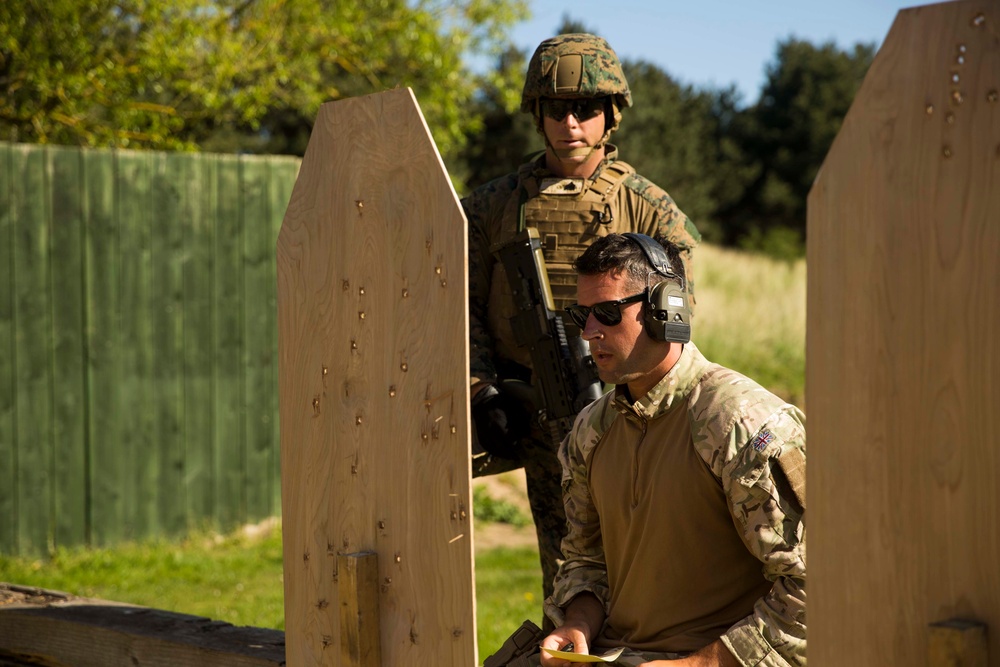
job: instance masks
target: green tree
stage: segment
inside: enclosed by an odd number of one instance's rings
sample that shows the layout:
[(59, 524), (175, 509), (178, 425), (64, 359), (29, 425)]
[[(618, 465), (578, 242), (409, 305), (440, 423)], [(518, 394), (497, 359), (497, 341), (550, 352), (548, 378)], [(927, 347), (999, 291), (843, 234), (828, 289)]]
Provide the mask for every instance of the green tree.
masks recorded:
[(542, 149), (543, 145), (530, 114), (520, 112), (520, 95), (527, 65), (526, 53), (512, 46), (497, 61), (493, 76), (496, 82), (487, 81), (476, 97), (472, 107), (473, 113), (482, 119), (482, 124), (468, 133), (460, 158), (455, 165), (449, 165), (452, 176), (460, 176), (464, 191), (468, 192), (492, 179), (514, 171), (532, 153)]
[(858, 44), (848, 51), (842, 51), (832, 43), (816, 46), (808, 42), (791, 38), (778, 43), (775, 61), (768, 66), (766, 82), (758, 102), (732, 121), (730, 135), (741, 149), (735, 158), (743, 161), (743, 174), (752, 178), (741, 199), (722, 204), (720, 213), (727, 243), (762, 247), (777, 255), (801, 254), (805, 236), (806, 204), (808, 193), (829, 148), (837, 133), (874, 56), (875, 45)]
[(623, 67), (632, 92), (633, 106), (624, 111), (620, 130), (611, 139), (619, 147), (622, 158), (634, 166), (638, 172), (669, 192), (684, 212), (695, 221), (703, 233), (710, 227), (715, 208), (717, 150), (717, 124), (712, 114), (716, 98), (714, 93), (680, 85), (666, 72), (651, 63), (624, 61)]
[(176, 149), (189, 149), (212, 145), (247, 151), (275, 146), (304, 148), (300, 139), (323, 102), (403, 86), (413, 86), (442, 154), (456, 153), (467, 130), (482, 122), (466, 108), (480, 81), (463, 67), (463, 58), (472, 53), (500, 54), (508, 44), (505, 29), (526, 15), (525, 0), (378, 0), (95, 0), (86, 4), (71, 0), (9, 0), (0, 7), (0, 87), (7, 92), (0, 102), (0, 137), (27, 142)]
[(0, 85), (6, 93), (0, 102), (0, 137), (25, 142), (180, 149), (194, 147), (190, 127), (209, 118), (251, 121), (261, 113), (267, 92), (280, 79), (281, 71), (269, 71), (268, 62), (274, 60), (264, 11), (251, 4), (225, 1), (179, 0), (146, 3), (141, 0), (99, 0), (83, 3), (72, 0), (8, 0), (0, 9)]
[(466, 134), (481, 127), (483, 121), (471, 106), (475, 93), (484, 85), (498, 86), (505, 95), (512, 83), (494, 71), (476, 76), (464, 64), (474, 53), (496, 58), (508, 48), (507, 28), (526, 16), (526, 0), (487, 1), (405, 0), (297, 0), (291, 3), (298, 13), (282, 32), (288, 41), (281, 52), (288, 54), (286, 83), (274, 91), (275, 98), (258, 124), (222, 127), (241, 149), (272, 153), (303, 154), (320, 103), (405, 86), (413, 88), (439, 148), (445, 158), (453, 158), (464, 144)]

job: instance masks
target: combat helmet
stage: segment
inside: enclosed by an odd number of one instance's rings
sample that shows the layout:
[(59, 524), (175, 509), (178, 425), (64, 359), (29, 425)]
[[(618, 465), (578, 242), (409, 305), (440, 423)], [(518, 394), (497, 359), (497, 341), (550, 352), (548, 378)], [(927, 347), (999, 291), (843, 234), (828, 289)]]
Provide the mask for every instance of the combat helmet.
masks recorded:
[(588, 97), (610, 96), (612, 100), (613, 119), (597, 147), (603, 146), (620, 124), (621, 109), (631, 107), (632, 101), (630, 90), (617, 55), (605, 39), (591, 34), (581, 33), (560, 35), (543, 41), (536, 49), (529, 63), (521, 100), (521, 111), (532, 113), (538, 131), (543, 134), (539, 101), (542, 97), (565, 99)]

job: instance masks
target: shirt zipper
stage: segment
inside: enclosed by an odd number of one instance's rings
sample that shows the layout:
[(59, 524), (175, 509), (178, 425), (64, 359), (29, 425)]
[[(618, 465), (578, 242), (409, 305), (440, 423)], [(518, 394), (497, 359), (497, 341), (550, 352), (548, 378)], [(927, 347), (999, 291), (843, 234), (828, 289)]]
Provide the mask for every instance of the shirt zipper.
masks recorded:
[(631, 509), (636, 509), (638, 505), (638, 487), (639, 465), (639, 450), (643, 443), (647, 430), (647, 421), (641, 417), (636, 416), (640, 426), (641, 432), (632, 452), (633, 457), (632, 464), (633, 469), (632, 490)]

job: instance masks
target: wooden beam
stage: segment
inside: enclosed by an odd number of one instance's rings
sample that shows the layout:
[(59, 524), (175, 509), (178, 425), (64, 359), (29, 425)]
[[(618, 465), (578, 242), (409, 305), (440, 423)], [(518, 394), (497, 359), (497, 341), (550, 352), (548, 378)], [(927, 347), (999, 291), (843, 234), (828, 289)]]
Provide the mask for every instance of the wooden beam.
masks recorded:
[(284, 633), (277, 630), (236, 626), (206, 618), (96, 599), (82, 598), (58, 592), (0, 583), (0, 661), (48, 666), (101, 667), (176, 667), (279, 667), (285, 664)]

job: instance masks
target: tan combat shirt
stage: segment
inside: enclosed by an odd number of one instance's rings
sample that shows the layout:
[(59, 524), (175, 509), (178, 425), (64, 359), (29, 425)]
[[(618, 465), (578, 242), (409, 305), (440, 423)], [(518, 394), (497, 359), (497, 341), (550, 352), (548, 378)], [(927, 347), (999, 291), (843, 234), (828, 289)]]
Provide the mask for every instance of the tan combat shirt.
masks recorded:
[(555, 580), (555, 593), (546, 603), (546, 614), (561, 625), (563, 608), (580, 592), (592, 592), (604, 605), (608, 620), (593, 645), (600, 647), (623, 646), (641, 651), (692, 652), (720, 638), (745, 665), (804, 665), (806, 641), (805, 608), (805, 435), (803, 414), (746, 377), (706, 360), (693, 343), (688, 343), (674, 368), (644, 397), (629, 403), (622, 386), (582, 410), (560, 450), (569, 533), (563, 542), (564, 561)]

